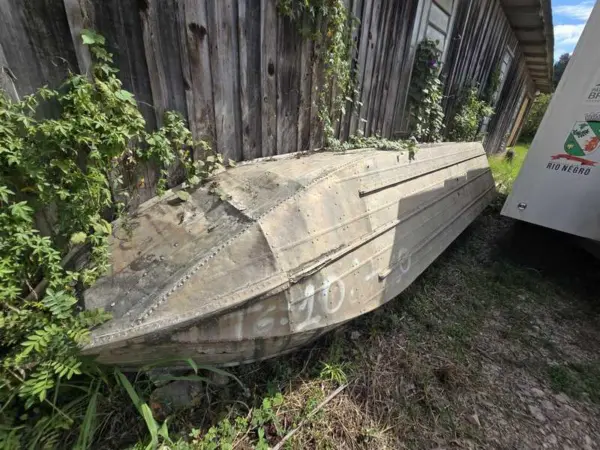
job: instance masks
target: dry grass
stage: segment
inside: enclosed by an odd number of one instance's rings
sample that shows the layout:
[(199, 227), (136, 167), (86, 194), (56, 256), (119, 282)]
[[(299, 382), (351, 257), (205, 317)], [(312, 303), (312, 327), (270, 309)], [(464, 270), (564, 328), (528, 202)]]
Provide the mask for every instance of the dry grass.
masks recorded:
[[(171, 438), (180, 439), (173, 450), (233, 448), (243, 450), (277, 445), (286, 434), (298, 428), (298, 432), (283, 446), (288, 449), (561, 448), (595, 448), (600, 439), (600, 329), (597, 285), (600, 262), (585, 252), (567, 235), (499, 216), (504, 198), (499, 198), (398, 298), (326, 336), (311, 347), (287, 356), (233, 370), (249, 389), (249, 394), (234, 383), (223, 387), (207, 387), (201, 405), (170, 418)], [(124, 408), (118, 412), (119, 420), (107, 434), (113, 437), (94, 448), (119, 448), (138, 439), (144, 428), (132, 408)], [(500, 159), (490, 164), (507, 186), (511, 185), (526, 150), (520, 149), (512, 165)], [(315, 414), (315, 408), (342, 384), (349, 385)]]
[[(500, 198), (401, 296), (376, 311), (353, 321), (315, 344), (290, 356), (236, 369), (236, 373), (251, 390), (249, 399), (233, 386), (213, 391), (199, 408), (183, 413), (175, 422), (180, 430), (200, 429), (200, 435), (224, 417), (250, 417), (261, 408), (261, 401), (281, 392), (284, 403), (272, 408), (274, 419), (262, 425), (268, 445), (275, 445), (329, 394), (346, 379), (350, 385), (310, 419), (284, 447), (304, 449), (491, 448), (535, 448), (546, 442), (585, 448), (589, 438), (600, 443), (600, 410), (594, 402), (600, 400), (600, 331), (596, 290), (600, 263), (576, 246), (566, 235), (516, 222), (499, 216)], [(235, 449), (252, 448), (258, 443), (257, 428), (251, 425), (234, 439)], [(552, 389), (569, 394), (567, 406), (554, 400)], [(530, 406), (544, 411), (543, 423), (532, 415)], [(547, 412), (540, 405), (546, 399), (557, 407)], [(196, 443), (184, 448), (209, 448)]]

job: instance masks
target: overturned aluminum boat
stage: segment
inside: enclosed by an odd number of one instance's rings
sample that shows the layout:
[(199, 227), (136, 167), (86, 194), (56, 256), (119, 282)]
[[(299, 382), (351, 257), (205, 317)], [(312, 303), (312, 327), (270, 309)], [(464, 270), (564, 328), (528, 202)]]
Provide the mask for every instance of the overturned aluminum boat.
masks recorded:
[(376, 308), (400, 294), (473, 221), (494, 196), (494, 184), (482, 146), (477, 143), (437, 144), (419, 149), (411, 162), (407, 153), (366, 149), (344, 153), (325, 152), (257, 160), (228, 170), (216, 176), (220, 189), (230, 197), (224, 201), (204, 188), (190, 191), (190, 200), (182, 202), (174, 192), (143, 204), (135, 217), (133, 236), (115, 236), (112, 246), (112, 272), (85, 293), (86, 308), (103, 308), (113, 314), (113, 319), (92, 332), (92, 340), (85, 353), (97, 355), (100, 362), (131, 367), (173, 358), (191, 358), (199, 363), (232, 364), (248, 362), (282, 354), (307, 343), (340, 324)]

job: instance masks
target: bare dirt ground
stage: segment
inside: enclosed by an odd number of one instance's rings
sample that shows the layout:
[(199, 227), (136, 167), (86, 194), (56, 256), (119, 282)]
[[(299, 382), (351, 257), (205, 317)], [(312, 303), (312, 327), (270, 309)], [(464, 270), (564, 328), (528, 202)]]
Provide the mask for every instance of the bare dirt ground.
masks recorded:
[[(353, 321), (314, 345), (288, 356), (234, 370), (251, 394), (232, 384), (207, 389), (198, 407), (179, 414), (171, 423), (184, 437), (176, 448), (210, 449), (225, 448), (267, 448), (277, 445), (291, 430), (298, 430), (282, 447), (293, 449), (478, 449), (600, 449), (600, 301), (598, 293), (600, 262), (577, 246), (569, 236), (499, 216), (502, 197), (489, 207), (417, 281), (398, 298), (373, 313)], [(316, 406), (339, 386), (347, 386), (314, 414)], [(186, 437), (192, 429), (195, 437)]]

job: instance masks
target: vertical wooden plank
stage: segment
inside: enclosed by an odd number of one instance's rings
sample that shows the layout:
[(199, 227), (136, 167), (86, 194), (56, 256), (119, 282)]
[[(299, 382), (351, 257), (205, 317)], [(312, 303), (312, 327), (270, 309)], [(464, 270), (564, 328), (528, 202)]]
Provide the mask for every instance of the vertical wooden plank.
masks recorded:
[(388, 73), (387, 63), (391, 52), (391, 38), (398, 39), (397, 33), (393, 33), (391, 29), (395, 13), (400, 4), (397, 2), (388, 2), (384, 10), (382, 18), (382, 33), (377, 48), (377, 56), (375, 64), (374, 76), (375, 78), (371, 94), (369, 109), (367, 117), (369, 134), (381, 134), (381, 130), (377, 126), (380, 109), (382, 109), (382, 97)]
[(465, 45), (467, 39), (466, 34), (466, 29), (469, 16), (471, 13), (471, 8), (472, 4), (471, 0), (459, 1), (455, 9), (456, 18), (454, 19), (454, 23), (452, 37), (452, 41), (448, 51), (446, 69), (445, 67), (446, 78), (445, 93), (446, 95), (444, 100), (445, 114), (447, 114), (447, 95), (450, 87), (454, 85), (455, 80), (458, 68), (459, 57), (462, 53), (463, 46)]
[(463, 76), (466, 69), (468, 60), (474, 40), (474, 31), (477, 25), (475, 21), (478, 16), (480, 11), (479, 7), (481, 3), (471, 0), (459, 4), (458, 12), (459, 16), (455, 21), (456, 35), (461, 37), (457, 47), (450, 49), (450, 57), (446, 66), (447, 80), (444, 90), (444, 112), (447, 118), (452, 117), (456, 106), (456, 95), (462, 85)]
[[(341, 135), (342, 127), (342, 123), (345, 114), (341, 111), (333, 111), (335, 100), (340, 94), (340, 89), (336, 81), (332, 86), (331, 109), (332, 113), (331, 116), (333, 121), (334, 135), (338, 140), (344, 140)], [(352, 15), (352, 0), (343, 0), (343, 4), (345, 9), (346, 15), (347, 26), (349, 26)], [(341, 110), (346, 108), (346, 102), (342, 99), (339, 106)], [(349, 57), (349, 65), (351, 63), (352, 54)], [(348, 37), (352, 40), (352, 35)]]
[(179, 3), (175, 0), (145, 0), (140, 6), (139, 10), (144, 50), (148, 68), (150, 84), (157, 125), (162, 125), (164, 113), (168, 110), (176, 110), (184, 116), (188, 116), (185, 104), (185, 89), (181, 64), (179, 30), (181, 25), (179, 21)]
[(157, 0), (146, 0), (141, 2), (139, 11), (141, 24), (142, 37), (150, 84), (152, 99), (157, 126), (162, 126), (164, 113), (166, 109), (167, 99), (166, 101), (167, 89), (165, 75), (162, 71), (164, 64), (162, 58), (163, 57), (158, 43), (159, 33), (157, 19)]
[(309, 145), (311, 149), (315, 149), (320, 148), (324, 145), (323, 141), (324, 137), (322, 120), (319, 115), (319, 107), (321, 100), (322, 89), (324, 82), (324, 69), (317, 55), (321, 49), (315, 44), (313, 47), (313, 52), (311, 64), (311, 91), (310, 130)]
[(369, 39), (370, 27), (373, 9), (373, 0), (364, 0), (363, 6), (360, 19), (360, 32), (357, 45), (358, 49), (357, 64), (358, 68), (356, 88), (359, 92), (356, 96), (356, 100), (350, 121), (349, 135), (355, 134), (358, 128), (360, 122), (361, 106), (358, 102), (362, 102), (363, 98), (362, 94), (364, 89), (364, 83), (366, 75), (366, 63), (369, 46)]
[(119, 78), (123, 82), (124, 88), (134, 93), (140, 109), (147, 123), (147, 129), (154, 129), (156, 124), (154, 111), (152, 105), (152, 97), (147, 65), (144, 51), (144, 47), (139, 14), (133, 13), (138, 11), (138, 0), (106, 0), (106, 1), (89, 3), (88, 5), (93, 6), (94, 23), (96, 30), (106, 38), (107, 50), (113, 54), (114, 63), (119, 69)]
[(376, 1), (373, 9), (368, 36), (368, 49), (365, 64), (364, 80), (361, 95), (361, 99), (362, 105), (360, 111), (360, 117), (357, 129), (368, 137), (367, 120), (369, 108), (369, 100), (371, 96), (371, 91), (373, 83), (375, 58), (376, 59), (377, 46), (379, 35), (379, 30), (381, 30), (381, 17), (382, 1)]
[(222, 0), (217, 2), (208, 1), (207, 6), (208, 18), (208, 27), (210, 39), (213, 98), (215, 114), (215, 125), (217, 140), (217, 150), (227, 159), (242, 160), (240, 91), (239, 86), (239, 52), (237, 34), (237, 20), (238, 16), (236, 0)]
[(474, 32), (468, 49), (465, 53), (465, 65), (461, 71), (461, 78), (459, 86), (459, 89), (463, 87), (471, 79), (473, 72), (473, 67), (476, 66), (478, 59), (477, 49), (482, 39), (482, 34), (486, 24), (487, 12), (489, 8), (490, 0), (481, 0), (477, 2), (480, 8), (477, 20), (474, 24)]
[(486, 14), (481, 34), (478, 40), (478, 44), (475, 50), (476, 60), (470, 72), (470, 80), (477, 82), (480, 80), (478, 78), (485, 54), (485, 50), (490, 31), (490, 27), (501, 18), (494, 15), (495, 9), (499, 4), (493, 2), (487, 10), (486, 8)]
[(297, 151), (310, 150), (310, 136), (311, 114), (311, 107), (316, 107), (316, 105), (311, 105), (311, 95), (313, 46), (313, 41), (304, 38), (301, 46), (300, 69), (300, 89), (299, 108), (297, 128), (298, 128), (297, 137)]
[(391, 138), (393, 132), (392, 125), (394, 122), (395, 108), (402, 77), (403, 70), (406, 70), (404, 61), (409, 59), (406, 56), (408, 48), (408, 41), (410, 28), (409, 24), (410, 4), (404, 3), (397, 11), (395, 19), (394, 30), (391, 36), (398, 36), (394, 40), (394, 46), (389, 60), (390, 64), (386, 70), (389, 75), (387, 83), (383, 95), (383, 102), (378, 121), (378, 128), (380, 128), (384, 137)]
[(481, 81), (481, 85), (482, 93), (486, 88), (486, 86), (492, 72), (496, 69), (501, 48), (500, 47), (501, 41), (503, 34), (503, 25), (502, 21), (496, 21), (490, 33), (490, 38), (488, 42), (484, 53), (485, 59), (479, 78)]
[(352, 106), (352, 113), (350, 119), (350, 127), (348, 131), (349, 136), (356, 134), (360, 120), (360, 116), (362, 97), (362, 93), (364, 85), (365, 77), (367, 54), (369, 47), (369, 32), (371, 25), (371, 18), (373, 11), (373, 0), (364, 0), (361, 13), (359, 17), (360, 21), (357, 48), (357, 58), (356, 63), (357, 67), (356, 80), (356, 89), (358, 92), (355, 96), (356, 100)]
[(85, 3), (81, 0), (64, 0), (64, 7), (67, 18), (80, 73), (91, 76), (91, 56), (88, 47), (83, 44), (81, 34), (84, 28), (93, 28), (93, 21), (87, 20), (91, 23), (86, 23), (86, 18), (91, 14), (86, 9)]
[[(351, 61), (351, 72), (356, 84), (354, 89), (358, 90), (359, 84), (359, 76), (360, 68), (358, 64), (359, 52), (359, 39), (361, 31), (361, 25), (360, 22), (354, 25), (352, 36), (352, 43), (353, 49), (350, 57)], [(346, 113), (340, 119), (341, 124), (340, 137), (342, 141), (349, 138), (351, 131), (351, 123), (354, 110), (356, 107), (355, 102), (346, 102)], [(363, 0), (355, 0), (352, 2), (351, 19), (356, 19), (360, 20), (363, 12)], [(358, 95), (352, 92), (351, 98), (358, 100)]]
[(14, 75), (11, 70), (6, 59), (2, 45), (0, 44), (0, 89), (13, 101), (18, 101), (19, 97), (18, 93), (14, 84)]
[(179, 37), (181, 33), (180, 29), (184, 27), (183, 22), (179, 20), (180, 14), (179, 10), (184, 8), (184, 4), (179, 0), (152, 0), (153, 10), (157, 17), (152, 19), (156, 22), (158, 33), (156, 40), (157, 45), (155, 49), (157, 56), (157, 61), (161, 63), (160, 71), (166, 91), (163, 95), (165, 100), (165, 108), (169, 110), (173, 110), (177, 111), (185, 117), (187, 113), (185, 94), (185, 85), (181, 62), (181, 54), (182, 50)]
[(277, 154), (277, 80), (276, 76), (277, 72), (277, 27), (278, 17), (276, 7), (276, 0), (261, 0), (261, 76), (262, 109), (261, 110), (262, 156), (271, 156)]
[[(201, 139), (195, 116), (194, 99), (191, 80), (190, 49), (188, 43), (188, 23), (186, 19), (187, 16), (186, 11), (187, 3), (185, 0), (178, 9), (178, 23), (181, 25), (178, 27), (179, 37), (178, 35), (180, 50), (180, 63), (184, 87), (185, 104), (188, 120), (188, 125), (194, 140)], [(199, 155), (193, 155), (195, 160)]]
[[(183, 9), (184, 21), (181, 31), (185, 45), (186, 50), (181, 53), (184, 81), (186, 92), (186, 99), (189, 121), (196, 139), (207, 140), (216, 150), (217, 146), (217, 139), (215, 127), (215, 117), (212, 86), (212, 76), (210, 54), (210, 40), (214, 37), (208, 34), (208, 14), (205, 0), (185, 0)], [(198, 159), (201, 155), (195, 153), (194, 157)]]
[(254, 159), (262, 156), (261, 105), (261, 92), (260, 88), (261, 82), (261, 44), (260, 40), (261, 34), (261, 12), (259, 8), (254, 7), (254, 0), (240, 0), (238, 4), (238, 32), (240, 56), (240, 88), (242, 135), (242, 155), (244, 160)]
[[(175, 0), (145, 0), (140, 6), (139, 10), (145, 54), (149, 72), (149, 77), (157, 126), (163, 125), (165, 111), (177, 111), (185, 118), (187, 114), (185, 90), (181, 62), (179, 40), (181, 24), (178, 19), (180, 15), (178, 11), (180, 4)], [(170, 187), (177, 185), (184, 181), (185, 175), (182, 165), (176, 164), (169, 168), (168, 185)]]
[(280, 17), (277, 30), (278, 40), (277, 85), (277, 153), (282, 154), (295, 152), (297, 148), (298, 118), (298, 111), (300, 103), (300, 97), (299, 92), (300, 84), (299, 67), (300, 45), (301, 39), (296, 27), (288, 18)]
[(73, 47), (69, 26), (62, 1), (48, 0), (30, 0), (26, 2), (12, 1), (0, 1), (0, 42), (2, 43), (6, 65), (14, 76), (13, 82), (17, 92), (21, 95), (31, 94), (44, 84), (54, 88), (60, 86), (68, 74), (69, 70), (76, 71), (77, 61)]
[[(107, 39), (107, 48), (113, 55), (114, 61), (119, 70), (119, 77), (123, 84), (124, 88), (134, 93), (140, 110), (146, 121), (146, 128), (150, 131), (156, 127), (156, 116), (152, 106), (153, 100), (145, 54), (139, 10), (138, 8), (143, 8), (145, 4), (136, 0), (107, 0), (100, 2), (87, 3), (93, 10), (94, 23), (97, 31)], [(139, 175), (144, 178), (144, 182), (137, 192), (138, 196), (135, 200), (140, 203), (152, 198), (156, 194), (157, 170), (152, 164), (139, 166)]]
[(403, 138), (409, 136), (410, 114), (410, 107), (408, 96), (411, 80), (416, 50), (422, 35), (422, 25), (426, 20), (425, 7), (431, 2), (427, 1), (415, 1), (407, 3), (411, 10), (404, 15), (407, 29), (407, 39), (400, 78), (400, 84), (395, 101), (394, 114), (391, 134), (393, 138)]

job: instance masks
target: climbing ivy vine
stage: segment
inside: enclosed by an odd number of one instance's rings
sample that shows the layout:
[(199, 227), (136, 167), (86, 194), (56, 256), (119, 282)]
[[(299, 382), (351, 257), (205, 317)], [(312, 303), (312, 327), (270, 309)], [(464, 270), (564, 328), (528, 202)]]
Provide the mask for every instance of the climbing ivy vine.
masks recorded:
[(412, 136), (420, 142), (436, 142), (441, 140), (441, 134), (443, 127), (444, 115), (441, 103), (443, 98), (442, 83), (439, 77), (441, 62), (440, 63), (441, 53), (434, 40), (426, 39), (419, 43), (416, 52), (411, 78), (409, 92), (410, 124)]
[[(353, 48), (352, 33), (357, 21), (347, 9), (342, 0), (278, 0), (278, 10), (283, 16), (288, 18), (295, 24), (302, 36), (313, 41), (316, 56), (324, 72), (323, 84), (319, 86), (318, 115), (324, 130), (325, 146), (333, 143), (335, 119), (340, 113), (345, 114), (345, 105), (347, 101), (353, 101), (355, 83), (351, 68), (351, 53)], [(333, 96), (329, 102), (333, 90)]]
[[(77, 307), (78, 293), (104, 273), (108, 265), (108, 240), (111, 233), (111, 220), (125, 213), (135, 187), (145, 183), (136, 170), (142, 161), (160, 167), (159, 191), (166, 189), (168, 169), (175, 164), (182, 167), (189, 184), (202, 183), (223, 161), (203, 142), (195, 142), (182, 117), (175, 113), (166, 113), (163, 128), (149, 133), (132, 94), (123, 88), (112, 62), (112, 55), (104, 48), (104, 37), (86, 30), (81, 37), (95, 60), (91, 76), (71, 74), (60, 89), (41, 88), (34, 94), (13, 102), (0, 93), (0, 299), (0, 354), (0, 448), (24, 448), (23, 438), (34, 448), (51, 445), (59, 430), (72, 426), (74, 419), (67, 411), (70, 404), (59, 392), (73, 376), (98, 372), (79, 357), (78, 350), (89, 338), (90, 328), (106, 320), (109, 316), (101, 311), (85, 311)], [(77, 248), (87, 249), (89, 260), (81, 267), (65, 267), (63, 257)], [(56, 111), (51, 118), (44, 117), (40, 110), (46, 104)], [(192, 158), (193, 150), (206, 157), (196, 160)], [(40, 222), (46, 222), (45, 234), (39, 231)]]
[(476, 86), (472, 85), (468, 85), (460, 91), (457, 102), (457, 109), (448, 126), (448, 140), (456, 142), (476, 140), (479, 129), (484, 118), (492, 115), (495, 111), (486, 100), (479, 98), (478, 90)]
[(491, 105), (493, 104), (495, 100), (494, 98), (500, 86), (501, 81), (500, 70), (500, 64), (497, 64), (496, 68), (490, 73), (488, 80), (482, 95), (481, 99)]

